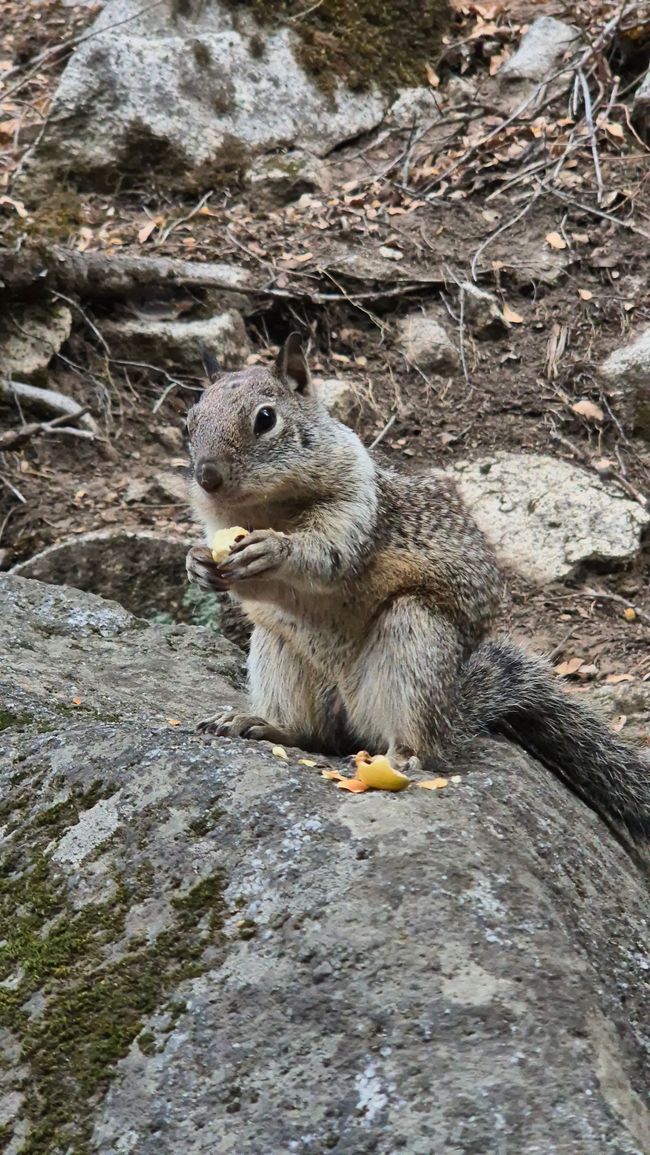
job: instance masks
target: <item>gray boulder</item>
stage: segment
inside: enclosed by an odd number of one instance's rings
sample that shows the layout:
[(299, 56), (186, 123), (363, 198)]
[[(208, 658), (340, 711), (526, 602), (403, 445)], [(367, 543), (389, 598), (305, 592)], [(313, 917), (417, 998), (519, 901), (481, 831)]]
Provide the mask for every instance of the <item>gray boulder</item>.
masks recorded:
[(224, 368), (238, 368), (246, 361), (250, 348), (244, 324), (240, 314), (234, 310), (226, 310), (215, 315), (194, 320), (176, 320), (158, 319), (143, 314), (135, 317), (105, 322), (103, 331), (114, 356), (129, 360), (149, 362), (164, 368), (173, 367), (195, 375), (202, 373), (202, 351), (206, 348), (212, 350)]
[(471, 282), (463, 282), (460, 286), (460, 291), (463, 296), (463, 315), (468, 326), (475, 336), (482, 338), (496, 337), (502, 335), (508, 327), (497, 299), (494, 294), (479, 288)]
[(215, 1155), (454, 1153), (565, 1152), (577, 1155), (640, 1155), (649, 1148), (644, 1102), (644, 1033), (648, 1023), (647, 887), (636, 867), (598, 819), (546, 772), (505, 743), (485, 742), (468, 755), (461, 781), (439, 790), (345, 796), (291, 750), (284, 761), (268, 745), (201, 738), (191, 729), (198, 716), (239, 702), (239, 658), (202, 629), (151, 627), (98, 598), (13, 577), (0, 578), (2, 853), (0, 977), (4, 1028), (0, 1072), (3, 1136), (8, 1151)]
[(305, 193), (324, 193), (328, 191), (330, 182), (326, 166), (318, 157), (299, 150), (291, 150), (283, 153), (257, 158), (246, 173), (246, 183), (248, 187), (249, 200), (253, 208), (269, 208), (280, 207), (297, 199)]
[(609, 563), (614, 565), (632, 558), (639, 552), (642, 533), (650, 523), (650, 515), (638, 504), (613, 489), (609, 489), (593, 474), (561, 460), (541, 455), (498, 452), (474, 461), (458, 463), (450, 472), (475, 520), (492, 544), (502, 564), (536, 584), (543, 584), (567, 577), (584, 565)]
[(134, 613), (149, 616), (158, 612), (167, 612), (181, 618), (186, 587), (185, 557), (191, 541), (176, 539), (150, 531), (121, 528), (99, 530), (80, 534), (47, 547), (12, 568), (12, 574), (58, 585), (62, 584), (97, 594), (116, 601)]
[(534, 82), (546, 82), (560, 66), (565, 55), (580, 43), (581, 37), (579, 29), (549, 16), (542, 16), (533, 22), (523, 37), (518, 49), (500, 69), (498, 75), (500, 81), (505, 82), (523, 81)]
[(399, 323), (399, 345), (407, 360), (423, 372), (445, 373), (457, 369), (460, 363), (459, 354), (443, 326), (433, 316), (420, 312), (414, 312), (406, 315)]
[(2, 310), (0, 321), (0, 374), (4, 377), (25, 380), (43, 380), (46, 376), (49, 363), (70, 335), (72, 327), (72, 315), (69, 308), (61, 302), (45, 305), (36, 304), (16, 305)]
[(600, 366), (600, 373), (611, 393), (615, 407), (626, 425), (646, 439), (650, 441), (650, 326), (642, 331), (628, 343), (614, 350)]
[(374, 127), (384, 114), (385, 101), (377, 91), (353, 93), (338, 83), (330, 93), (319, 88), (296, 60), (294, 34), (286, 28), (262, 33), (243, 6), (218, 2), (194, 4), (169, 0), (147, 5), (138, 0), (109, 0), (95, 23), (92, 35), (76, 49), (62, 76), (45, 134), (39, 144), (36, 158), (56, 169), (113, 178), (116, 171), (140, 177), (145, 167), (156, 169), (166, 181), (182, 178), (195, 169), (208, 174), (242, 169), (253, 154), (291, 146), (321, 155), (339, 143)]

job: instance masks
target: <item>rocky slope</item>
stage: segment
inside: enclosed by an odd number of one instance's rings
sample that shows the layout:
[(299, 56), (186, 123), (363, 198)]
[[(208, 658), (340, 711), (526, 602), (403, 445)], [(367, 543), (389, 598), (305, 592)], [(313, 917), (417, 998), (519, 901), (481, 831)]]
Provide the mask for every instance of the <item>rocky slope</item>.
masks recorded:
[(206, 629), (151, 626), (95, 596), (6, 575), (0, 581), (2, 729), (2, 871), (1, 878), (2, 1134), (7, 1152), (236, 1153), (487, 1153), (641, 1155), (650, 1141), (642, 1095), (643, 1033), (648, 1020), (647, 888), (638, 870), (596, 817), (543, 770), (506, 743), (484, 743), (447, 790), (343, 796), (295, 751), (284, 762), (268, 746), (200, 738), (191, 729), (198, 716), (237, 699), (241, 684), (240, 656)]

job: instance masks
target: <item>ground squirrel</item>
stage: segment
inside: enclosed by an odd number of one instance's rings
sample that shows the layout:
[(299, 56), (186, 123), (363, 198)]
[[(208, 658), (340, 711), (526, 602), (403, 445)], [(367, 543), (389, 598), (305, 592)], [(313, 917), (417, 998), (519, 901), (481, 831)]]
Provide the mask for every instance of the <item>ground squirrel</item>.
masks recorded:
[(273, 367), (252, 366), (237, 372), (218, 373), (187, 417), (193, 467), (192, 502), (209, 542), (217, 529), (239, 524), (250, 531), (219, 567), (206, 547), (192, 547), (187, 558), (188, 579), (205, 589), (231, 591), (254, 625), (248, 662), (251, 714), (220, 715), (199, 724), (204, 732), (261, 739), (324, 752), (385, 751), (396, 769), (449, 761), (469, 739), (484, 732), (508, 735), (550, 767), (602, 815), (641, 837), (650, 835), (650, 765), (556, 683), (545, 663), (519, 649), (510, 639), (488, 638), (501, 600), (502, 582), (494, 556), (448, 479), (403, 477), (379, 465), (352, 430), (331, 417), (313, 385), (297, 333), (289, 336)]

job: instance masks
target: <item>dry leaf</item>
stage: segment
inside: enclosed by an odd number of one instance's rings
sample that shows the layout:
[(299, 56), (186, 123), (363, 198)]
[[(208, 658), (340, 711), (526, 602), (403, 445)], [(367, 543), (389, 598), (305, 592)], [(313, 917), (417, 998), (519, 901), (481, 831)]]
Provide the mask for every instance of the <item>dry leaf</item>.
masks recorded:
[(415, 783), (416, 786), (431, 790), (436, 790), (441, 789), (447, 786), (449, 781), (447, 778), (437, 777), (437, 778), (426, 780), (422, 780)]
[(506, 303), (503, 308), (503, 319), (509, 324), (521, 324), (525, 323), (523, 317), (515, 311)]
[(493, 76), (497, 74), (504, 62), (508, 59), (510, 54), (505, 50), (492, 56), (489, 61), (489, 75)]
[(591, 300), (593, 297), (593, 293), (586, 289), (578, 289), (579, 295), (582, 300), (587, 301)]
[(288, 761), (288, 756), (286, 750), (281, 745), (277, 745), (272, 747), (272, 754), (276, 757), (283, 760)]
[(550, 232), (545, 237), (547, 244), (554, 249), (561, 250), (568, 248), (566, 242), (558, 232)]
[(611, 723), (611, 729), (616, 732), (620, 732), (623, 728), (627, 721), (627, 715), (621, 714), (614, 719)]
[(355, 778), (355, 779), (342, 778), (340, 781), (337, 781), (337, 788), (345, 790), (354, 793), (359, 793), (364, 792), (369, 788), (366, 784)]
[(612, 674), (607, 676), (605, 680), (608, 684), (614, 685), (626, 682), (631, 682), (636, 681), (634, 677), (628, 673), (622, 674)]
[(637, 617), (637, 614), (633, 607), (629, 606), (624, 611), (623, 615), (626, 621), (631, 622), (635, 621)]
[(606, 121), (603, 126), (610, 136), (618, 140), (624, 140), (625, 134), (623, 128), (618, 123), (614, 122)]
[(426, 63), (425, 69), (429, 85), (434, 88), (438, 88), (440, 83), (440, 79), (438, 75), (432, 66)]
[(577, 672), (583, 664), (583, 659), (575, 657), (565, 662), (561, 663), (554, 668), (554, 672), (559, 676), (563, 677), (567, 677), (571, 676)]
[(178, 726), (182, 724), (181, 720), (176, 719), (172, 718), (168, 718), (167, 720), (168, 724), (174, 727)]
[(81, 705), (81, 698), (77, 697), (76, 697), (72, 699), (72, 703), (76, 706), (77, 706)]
[(598, 672), (598, 667), (592, 663), (590, 664), (582, 664), (578, 671), (578, 676), (583, 679), (588, 679), (596, 676)]
[(137, 239), (139, 244), (144, 244), (155, 230), (157, 228), (157, 224), (156, 220), (149, 220), (146, 224), (142, 226), (138, 233)]
[(599, 422), (604, 420), (604, 414), (601, 408), (593, 402), (587, 399), (583, 399), (570, 406), (573, 412), (590, 420), (594, 420)]

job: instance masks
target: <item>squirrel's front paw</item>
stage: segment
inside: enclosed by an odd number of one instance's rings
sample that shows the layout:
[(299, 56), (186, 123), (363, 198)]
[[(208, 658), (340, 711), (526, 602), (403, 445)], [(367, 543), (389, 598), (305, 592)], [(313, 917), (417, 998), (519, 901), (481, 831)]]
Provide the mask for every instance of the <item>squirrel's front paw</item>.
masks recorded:
[(279, 569), (289, 555), (290, 549), (290, 541), (287, 535), (271, 529), (253, 531), (234, 546), (226, 563), (221, 566), (220, 572), (228, 582), (235, 582), (253, 577)]
[(186, 556), (186, 571), (189, 582), (198, 585), (201, 590), (213, 592), (223, 592), (229, 588), (229, 583), (224, 579), (221, 569), (213, 560), (211, 552), (206, 546), (192, 546)]

